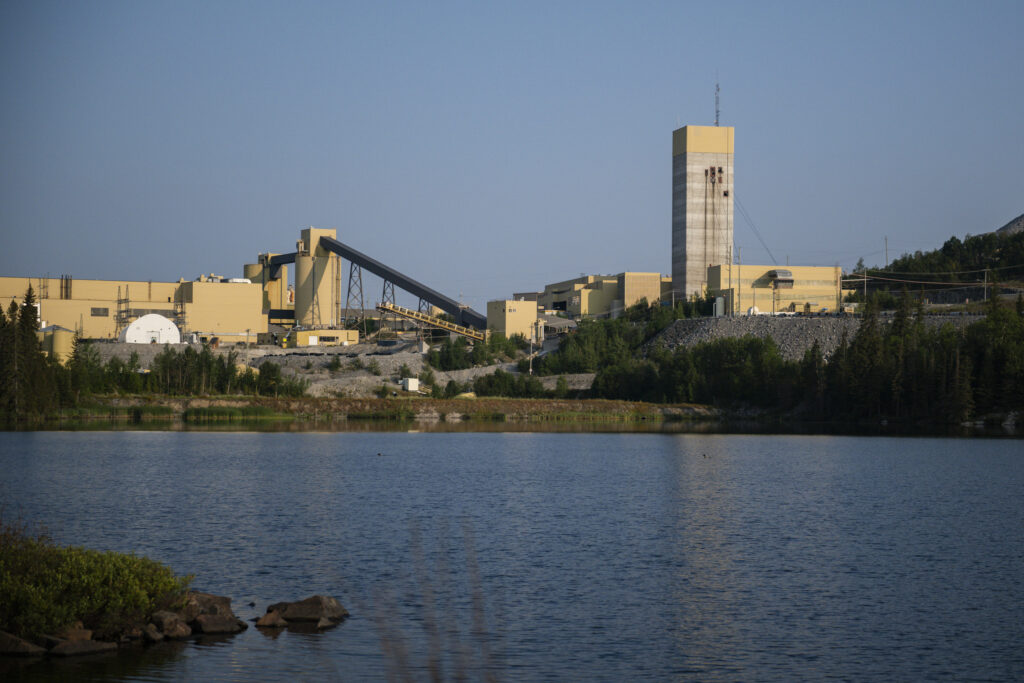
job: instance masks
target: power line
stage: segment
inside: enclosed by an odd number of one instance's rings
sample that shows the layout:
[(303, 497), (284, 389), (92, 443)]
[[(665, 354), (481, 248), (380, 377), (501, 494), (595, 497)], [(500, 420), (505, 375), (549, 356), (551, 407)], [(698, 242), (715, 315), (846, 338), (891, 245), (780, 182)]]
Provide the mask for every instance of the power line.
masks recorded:
[(757, 228), (753, 222), (745, 208), (736, 196), (734, 198), (734, 204), (740, 209), (740, 213), (751, 229), (772, 260), (774, 265), (778, 265), (778, 262), (766, 244)]
[[(905, 271), (907, 272), (891, 271), (883, 269), (877, 269), (877, 272), (883, 272), (887, 274), (898, 275), (916, 275), (920, 276), (927, 275), (951, 275), (964, 274), (981, 273), (999, 270), (1003, 270), (1019, 268), (1024, 268), (1024, 264), (1013, 265), (973, 270), (953, 271), (917, 272)], [(871, 271), (876, 269), (867, 269)]]

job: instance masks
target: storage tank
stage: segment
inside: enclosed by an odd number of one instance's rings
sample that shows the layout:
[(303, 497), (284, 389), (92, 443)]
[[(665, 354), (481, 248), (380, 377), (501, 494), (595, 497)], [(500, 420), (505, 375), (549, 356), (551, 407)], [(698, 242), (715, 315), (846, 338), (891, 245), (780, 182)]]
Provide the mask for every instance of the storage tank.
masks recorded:
[(312, 301), (314, 289), (314, 270), (315, 258), (310, 255), (297, 254), (295, 262), (295, 323), (299, 325), (314, 326)]

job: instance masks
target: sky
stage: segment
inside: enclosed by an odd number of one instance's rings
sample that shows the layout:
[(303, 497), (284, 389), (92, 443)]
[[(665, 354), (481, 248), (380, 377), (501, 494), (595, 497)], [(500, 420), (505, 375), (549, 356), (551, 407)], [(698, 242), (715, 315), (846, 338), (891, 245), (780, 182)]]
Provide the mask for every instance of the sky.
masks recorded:
[[(808, 265), (883, 265), (905, 252), (935, 249), (950, 237), (992, 231), (1024, 212), (1024, 2), (516, 2), (182, 2), (4, 0), (0, 13), (0, 275), (139, 280), (192, 279), (205, 272), (238, 278), (260, 252), (293, 252), (302, 227), (335, 228), (341, 241), (483, 312), (487, 302), (582, 274), (671, 271), (671, 137), (675, 127), (715, 123), (715, 82), (721, 84), (720, 125), (735, 126), (735, 198), (751, 221), (736, 210), (735, 241), (745, 262)], [(368, 298), (378, 296), (380, 281), (366, 276)]]

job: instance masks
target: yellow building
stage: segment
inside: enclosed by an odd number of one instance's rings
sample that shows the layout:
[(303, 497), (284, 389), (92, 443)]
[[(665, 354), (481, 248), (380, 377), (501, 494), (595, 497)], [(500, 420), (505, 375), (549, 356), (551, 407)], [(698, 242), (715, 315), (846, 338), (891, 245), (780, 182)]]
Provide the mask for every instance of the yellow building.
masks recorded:
[(708, 289), (713, 296), (722, 298), (721, 315), (736, 315), (754, 313), (804, 313), (837, 312), (845, 292), (841, 288), (841, 267), (833, 267), (741, 265), (726, 265), (714, 265), (707, 270)]
[(38, 330), (37, 334), (42, 350), (50, 357), (54, 358), (62, 364), (66, 363), (72, 355), (74, 347), (74, 331), (55, 325)]
[(538, 315), (537, 303), (532, 301), (497, 300), (488, 302), (487, 307), (487, 329), (495, 333), (501, 334), (507, 338), (519, 334), (528, 340), (532, 337), (537, 341), (542, 341), (543, 335), (543, 328), (537, 325)]
[(672, 274), (677, 300), (704, 295), (707, 267), (730, 263), (733, 245), (734, 128), (728, 127), (690, 125), (673, 131), (672, 153)]
[(320, 247), (319, 242), (322, 235), (336, 240), (336, 229), (319, 229), (310, 227), (301, 231), (301, 237), (297, 244), (295, 263), (295, 271), (294, 320), (296, 325), (313, 327), (322, 326), (332, 327), (341, 324), (340, 301), (339, 303), (342, 264), (339, 256)]
[(262, 310), (262, 286), (239, 279), (233, 281), (204, 276), (198, 281), (161, 282), (147, 281), (78, 280), (66, 276), (59, 278), (34, 278), (0, 277), (0, 304), (6, 309), (12, 300), (21, 301), (31, 284), (38, 302), (40, 326), (57, 325), (77, 332), (85, 339), (116, 339), (120, 330), (142, 315), (155, 312), (175, 322), (183, 334), (194, 333), (203, 341), (218, 337), (223, 342), (255, 341), (257, 334), (267, 332), (267, 319)]
[(359, 340), (358, 330), (348, 329), (293, 329), (288, 332), (284, 344), (286, 348), (293, 348), (315, 346), (345, 346), (357, 344)]
[(595, 317), (617, 317), (627, 308), (645, 298), (649, 304), (655, 303), (671, 290), (671, 279), (658, 273), (623, 272), (617, 275), (590, 275), (547, 285), (537, 297), (538, 303), (543, 310), (554, 311), (564, 311), (570, 318)]
[(288, 287), (288, 266), (283, 264), (275, 267), (270, 265), (270, 260), (278, 254), (270, 253), (258, 254), (258, 261), (254, 264), (245, 264), (243, 268), (244, 277), (254, 283), (260, 284), (263, 290), (263, 310), (268, 313), (272, 310), (283, 310), (294, 309), (294, 290)]

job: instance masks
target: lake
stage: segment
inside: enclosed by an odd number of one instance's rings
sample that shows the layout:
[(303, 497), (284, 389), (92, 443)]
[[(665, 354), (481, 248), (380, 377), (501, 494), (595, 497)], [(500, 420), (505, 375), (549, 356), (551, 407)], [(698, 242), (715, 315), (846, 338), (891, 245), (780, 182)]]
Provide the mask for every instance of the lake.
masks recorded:
[(336, 596), (353, 615), (338, 627), (319, 633), (264, 633), (254, 627), (234, 637), (164, 644), (137, 652), (68, 662), (0, 663), (6, 680), (371, 680), (466, 676), (474, 680), (822, 680), (1024, 680), (1024, 448), (1020, 440), (768, 435), (508, 433), (285, 433), (114, 431), (0, 433), (0, 497), (5, 515), (43, 524), (60, 543), (144, 554), (195, 576), (194, 587), (233, 598), (235, 612), (247, 621), (264, 613), (268, 604), (319, 593)]

